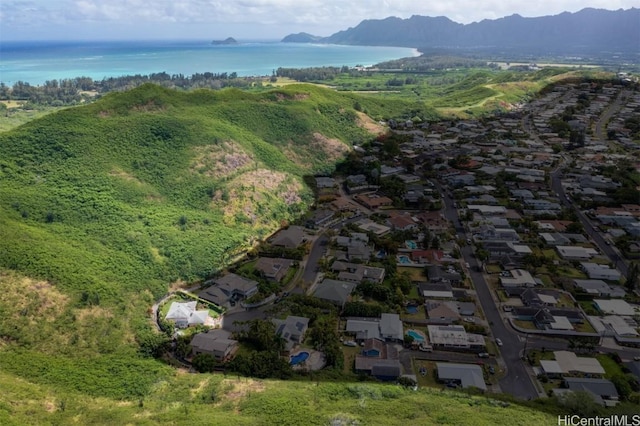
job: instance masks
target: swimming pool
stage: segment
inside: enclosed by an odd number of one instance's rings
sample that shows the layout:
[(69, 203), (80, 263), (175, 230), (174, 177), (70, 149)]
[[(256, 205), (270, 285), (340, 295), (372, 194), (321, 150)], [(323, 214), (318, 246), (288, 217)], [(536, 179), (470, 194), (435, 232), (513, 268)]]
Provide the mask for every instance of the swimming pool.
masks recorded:
[(290, 365), (296, 365), (301, 363), (305, 361), (309, 356), (309, 352), (303, 351), (291, 356), (290, 359)]
[(416, 306), (407, 306), (406, 309), (407, 313), (412, 314), (417, 314), (418, 312), (418, 307)]
[(408, 330), (406, 334), (414, 338), (414, 341), (419, 342), (423, 342), (425, 341), (425, 337), (419, 332), (415, 330)]
[(408, 249), (413, 249), (414, 251), (417, 247), (417, 243), (415, 241), (411, 240), (407, 240), (406, 239), (405, 244)]
[(399, 263), (404, 264), (410, 264), (411, 262), (411, 261), (408, 256), (403, 255), (399, 255), (398, 258)]

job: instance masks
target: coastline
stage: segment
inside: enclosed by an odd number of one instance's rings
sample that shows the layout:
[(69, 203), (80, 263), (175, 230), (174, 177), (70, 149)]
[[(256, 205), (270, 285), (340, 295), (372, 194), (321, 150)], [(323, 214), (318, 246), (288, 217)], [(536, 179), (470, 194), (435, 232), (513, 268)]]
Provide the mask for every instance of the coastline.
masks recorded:
[(276, 68), (306, 68), (328, 66), (344, 66), (369, 65), (404, 57), (419, 56), (420, 52), (415, 48), (380, 46), (359, 46), (326, 44), (288, 43), (270, 40), (239, 40), (238, 44), (212, 45), (210, 40), (185, 40), (51, 41), (0, 41), (0, 53), (3, 59), (0, 69), (0, 82), (10, 86), (20, 81), (36, 86), (42, 85), (47, 81), (88, 77), (97, 81), (107, 78), (138, 75), (142, 76), (159, 73), (191, 75), (198, 73), (235, 73), (240, 77), (253, 77), (270, 76)]

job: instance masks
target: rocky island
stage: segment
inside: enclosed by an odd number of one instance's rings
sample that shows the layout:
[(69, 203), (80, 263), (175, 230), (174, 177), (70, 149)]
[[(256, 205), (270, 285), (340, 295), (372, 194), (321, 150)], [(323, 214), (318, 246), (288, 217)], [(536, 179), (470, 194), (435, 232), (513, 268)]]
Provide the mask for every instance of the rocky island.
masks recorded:
[(237, 40), (231, 37), (229, 37), (224, 40), (214, 40), (210, 43), (213, 45), (234, 45), (238, 44)]

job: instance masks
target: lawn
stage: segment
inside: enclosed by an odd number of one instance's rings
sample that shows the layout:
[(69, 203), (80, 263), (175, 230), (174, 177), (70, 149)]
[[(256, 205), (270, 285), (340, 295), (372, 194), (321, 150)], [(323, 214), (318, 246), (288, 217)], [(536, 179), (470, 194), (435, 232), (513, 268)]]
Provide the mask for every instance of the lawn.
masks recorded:
[(492, 274), (497, 274), (501, 272), (502, 270), (502, 268), (500, 266), (492, 264), (488, 264), (490, 265), (486, 265), (486, 269), (487, 273)]
[(401, 315), (400, 315), (402, 320), (405, 321), (420, 320), (424, 320), (426, 317), (425, 309), (423, 305), (421, 305), (417, 307), (418, 311), (416, 314), (411, 314), (407, 312), (405, 309)]
[(596, 331), (593, 327), (589, 322), (590, 321), (585, 321), (581, 324), (574, 324), (574, 330), (578, 332), (587, 333), (596, 333)]
[(558, 300), (557, 306), (560, 307), (573, 307), (574, 305), (574, 301), (568, 294), (562, 293), (561, 293), (560, 297)]
[(553, 352), (554, 351), (547, 351), (543, 352), (539, 350), (530, 350), (532, 351), (528, 351), (528, 356), (533, 359), (535, 360), (533, 365), (538, 365), (540, 364), (540, 360), (555, 360), (555, 356)]
[(343, 344), (342, 349), (344, 360), (344, 365), (343, 369), (344, 373), (348, 374), (352, 374), (354, 370), (354, 365), (356, 356), (361, 352), (362, 348), (358, 346), (354, 347), (344, 346)]
[[(413, 371), (416, 376), (420, 387), (424, 387), (445, 388), (442, 384), (438, 383), (435, 377), (436, 371), (436, 362), (432, 361), (423, 360), (419, 360), (413, 359)], [(422, 375), (419, 370), (423, 367), (426, 368), (426, 374)]]
[(518, 320), (513, 320), (513, 323), (517, 326), (525, 329), (538, 330), (532, 321)]
[(237, 272), (242, 275), (248, 275), (250, 276), (255, 270), (255, 266), (257, 262), (257, 259), (244, 263), (237, 268)]
[(621, 367), (610, 357), (604, 354), (595, 356), (605, 370), (605, 378), (610, 378), (614, 376), (619, 374), (623, 374)]
[(408, 274), (411, 280), (415, 282), (425, 281), (426, 279), (423, 268), (403, 267), (398, 267), (397, 270), (398, 274), (403, 273), (404, 273)]
[(573, 267), (562, 266), (558, 268), (558, 275), (560, 276), (578, 279), (587, 279), (588, 277), (584, 273)]

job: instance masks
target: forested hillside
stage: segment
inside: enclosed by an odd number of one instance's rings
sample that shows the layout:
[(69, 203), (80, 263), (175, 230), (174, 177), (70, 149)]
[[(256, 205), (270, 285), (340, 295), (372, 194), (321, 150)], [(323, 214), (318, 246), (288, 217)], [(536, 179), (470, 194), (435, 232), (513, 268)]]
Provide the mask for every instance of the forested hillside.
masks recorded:
[[(179, 92), (147, 84), (129, 92), (111, 94), (90, 105), (62, 110), (0, 135), (0, 287), (4, 295), (0, 298), (0, 363), (3, 371), (32, 381), (95, 396), (132, 399), (148, 394), (153, 384), (173, 371), (149, 357), (163, 340), (152, 332), (148, 309), (175, 281), (199, 281), (229, 262), (235, 255), (307, 210), (312, 195), (303, 182), (304, 175), (332, 168), (351, 144), (374, 137), (365, 128), (372, 119), (353, 108), (355, 97), (312, 86), (293, 86), (260, 94), (250, 94), (238, 90)], [(379, 119), (383, 112), (410, 117), (417, 110), (403, 102), (361, 100), (362, 106)]]

